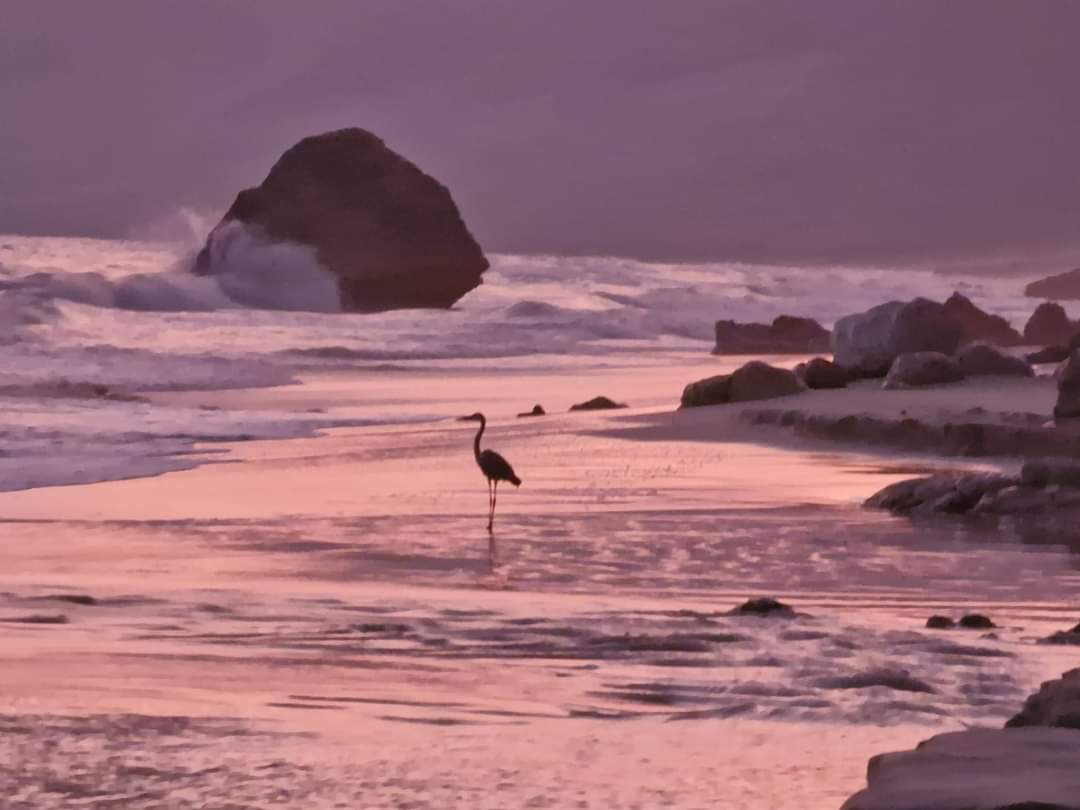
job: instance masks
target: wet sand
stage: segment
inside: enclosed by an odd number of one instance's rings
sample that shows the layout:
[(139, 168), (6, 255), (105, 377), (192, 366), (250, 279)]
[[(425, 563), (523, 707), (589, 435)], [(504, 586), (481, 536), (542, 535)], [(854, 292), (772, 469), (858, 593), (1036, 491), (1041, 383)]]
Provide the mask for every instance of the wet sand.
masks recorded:
[[(586, 374), (568, 384), (553, 376), (538, 397), (536, 379), (491, 378), (479, 371), (418, 384), (416, 372), (384, 372), (373, 387), (330, 375), (294, 389), (202, 395), (216, 406), (293, 398), (297, 407), (361, 412), (404, 390), (418, 392), (408, 410), (471, 411), (479, 401), (494, 421), (484, 441), (511, 459), (525, 484), (501, 494), (493, 545), (484, 529), (485, 485), (471, 458), (472, 426), (455, 422), (333, 430), (320, 437), (200, 448), (212, 464), (151, 478), (2, 494), (0, 625), (6, 652), (0, 687), (11, 806), (178, 807), (631, 807), (834, 808), (862, 785), (866, 758), (966, 724), (1000, 724), (1038, 682), (1069, 667), (1070, 652), (1033, 641), (1073, 623), (1080, 569), (1066, 550), (949, 524), (920, 526), (858, 508), (867, 494), (920, 468), (972, 462), (831, 448), (819, 443), (758, 444), (764, 435), (734, 419), (672, 413), (663, 405), (701, 366)], [(640, 410), (516, 420), (510, 415), (538, 401), (568, 403), (600, 393), (626, 399), (660, 377)], [(988, 611), (1002, 627), (993, 635), (922, 630), (928, 614)], [(725, 615), (746, 597), (778, 595), (809, 615), (786, 621)], [(93, 605), (55, 597), (92, 594)]]

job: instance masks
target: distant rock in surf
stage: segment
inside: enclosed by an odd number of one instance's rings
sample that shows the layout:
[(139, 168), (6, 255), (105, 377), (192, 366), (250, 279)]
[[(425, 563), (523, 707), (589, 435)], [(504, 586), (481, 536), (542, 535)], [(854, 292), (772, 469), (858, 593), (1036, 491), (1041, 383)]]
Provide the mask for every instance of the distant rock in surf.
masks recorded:
[(867, 311), (846, 316), (836, 322), (832, 335), (832, 346), (835, 362), (858, 371), (867, 376), (884, 376), (899, 355), (920, 352), (936, 352), (951, 356), (959, 346), (964, 335), (964, 328), (960, 320), (945, 305), (922, 298), (917, 298), (909, 302), (893, 301), (873, 307)]
[(800, 393), (807, 389), (793, 371), (775, 367), (759, 361), (751, 361), (730, 374), (711, 377), (688, 384), (682, 394), (680, 407), (685, 408), (768, 399)]
[(546, 415), (546, 412), (540, 404), (536, 404), (530, 411), (517, 414), (518, 418), (522, 418), (540, 416)]
[(623, 403), (618, 403), (605, 396), (597, 396), (587, 401), (572, 405), (569, 410), (573, 412), (580, 411), (587, 411), (617, 409), (623, 409), (628, 406)]
[(952, 629), (956, 626), (956, 622), (952, 618), (941, 615), (933, 615), (927, 619), (925, 626), (928, 629)]
[(1024, 294), (1028, 297), (1069, 300), (1070, 299), (1080, 299), (1080, 268), (1047, 277), (1030, 283), (1025, 287)]
[(729, 611), (729, 615), (745, 615), (792, 618), (798, 615), (792, 607), (772, 597), (760, 597), (750, 599)]
[(350, 128), (305, 138), (284, 153), (259, 187), (242, 190), (197, 257), (195, 272), (206, 276), (229, 273), (227, 248), (217, 243), (228, 238), (230, 225), (240, 223), (257, 238), (272, 243), (288, 243), (313, 248), (319, 264), (336, 277), (344, 310), (373, 311), (403, 308), (446, 308), (480, 284), (488, 263), (480, 247), (469, 232), (447, 188), (389, 148), (378, 137), (362, 129)]
[(808, 354), (828, 351), (830, 346), (830, 332), (813, 319), (780, 315), (771, 324), (753, 323), (739, 323), (732, 320), (717, 321), (715, 325), (715, 343), (714, 354), (783, 354), (787, 353)]
[(1024, 328), (1023, 337), (1026, 343), (1038, 345), (1067, 345), (1078, 329), (1069, 319), (1063, 307), (1055, 302), (1043, 302), (1037, 306)]
[(1057, 631), (1050, 636), (1040, 641), (1040, 643), (1054, 645), (1073, 645), (1080, 646), (1080, 624), (1078, 624), (1070, 630), (1066, 631)]

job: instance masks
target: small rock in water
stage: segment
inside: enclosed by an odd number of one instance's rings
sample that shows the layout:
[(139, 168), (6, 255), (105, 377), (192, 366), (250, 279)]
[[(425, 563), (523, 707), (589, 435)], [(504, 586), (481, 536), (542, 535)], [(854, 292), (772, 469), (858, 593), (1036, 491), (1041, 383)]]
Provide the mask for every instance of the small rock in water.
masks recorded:
[(584, 411), (593, 410), (620, 409), (628, 407), (623, 403), (618, 403), (605, 396), (598, 396), (585, 402), (576, 404), (570, 407), (570, 411)]
[(546, 412), (540, 404), (536, 404), (530, 411), (519, 413), (518, 418), (538, 416), (546, 415)]
[(97, 599), (92, 596), (83, 594), (52, 594), (43, 596), (37, 598), (43, 601), (58, 601), (85, 606), (92, 606), (97, 604)]
[(990, 618), (982, 614), (968, 614), (959, 619), (959, 626), (966, 629), (991, 629), (997, 626)]
[(933, 615), (926, 622), (926, 628), (931, 629), (951, 629), (955, 627), (956, 623), (952, 618), (941, 615)]
[(8, 622), (26, 624), (47, 624), (52, 625), (65, 624), (69, 621), (66, 616), (62, 614), (51, 614), (47, 615), (41, 614), (34, 614), (30, 615), (7, 618), (2, 620)]
[(792, 607), (773, 598), (763, 597), (748, 600), (728, 613), (735, 615), (776, 616), (787, 618), (795, 617), (796, 613)]

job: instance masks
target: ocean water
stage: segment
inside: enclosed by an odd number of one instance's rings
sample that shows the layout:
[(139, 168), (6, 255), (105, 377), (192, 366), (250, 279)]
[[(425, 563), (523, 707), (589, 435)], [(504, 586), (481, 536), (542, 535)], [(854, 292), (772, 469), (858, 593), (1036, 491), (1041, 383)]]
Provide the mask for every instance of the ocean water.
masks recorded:
[[(451, 310), (358, 315), (335, 312), (325, 277), (303, 250), (260, 251), (240, 234), (226, 244), (235, 268), (222, 280), (189, 275), (190, 245), (0, 236), (0, 630), (7, 653), (0, 680), (0, 772), (10, 806), (490, 808), (727, 808), (829, 810), (861, 786), (869, 756), (967, 725), (1000, 724), (1040, 681), (1074, 664), (1075, 654), (1036, 641), (1073, 623), (1080, 573), (1074, 548), (1017, 528), (991, 531), (955, 524), (918, 525), (858, 507), (878, 487), (934, 466), (976, 466), (961, 460), (877, 456), (828, 446), (770, 445), (718, 417), (713, 431), (691, 438), (671, 412), (683, 384), (741, 361), (709, 355), (715, 319), (767, 320), (783, 312), (832, 320), (891, 298), (945, 297), (956, 289), (1019, 325), (1035, 304), (1020, 295), (1023, 280), (893, 269), (666, 265), (597, 257), (494, 256), (484, 284)], [(474, 426), (455, 419), (480, 408), (492, 419), (485, 441), (511, 458), (525, 485), (500, 495), (494, 536), (485, 531), (486, 493), (471, 456)], [(988, 611), (1000, 626), (991, 633), (926, 631), (928, 614)], [(800, 615), (776, 620), (730, 615), (729, 608), (758, 594), (783, 597)], [(569, 404), (603, 393), (632, 405), (627, 411), (568, 415)], [(538, 401), (552, 414), (541, 420), (515, 418)], [(252, 286), (258, 268), (270, 269), (271, 284)]]
[[(332, 282), (308, 250), (293, 246), (261, 246), (240, 232), (221, 242), (230, 271), (218, 278), (197, 277), (188, 271), (194, 244), (0, 236), (0, 491), (150, 474), (194, 465), (193, 443), (305, 435), (324, 427), (403, 421), (392, 401), (340, 416), (282, 410), (206, 409), (146, 398), (148, 393), (279, 386), (322, 371), (374, 376), (387, 369), (530, 369), (538, 372), (679, 362), (707, 355), (716, 319), (767, 320), (784, 313), (815, 317), (824, 323), (887, 300), (922, 295), (941, 299), (958, 289), (984, 308), (1022, 323), (1034, 304), (1020, 295), (1022, 280), (870, 267), (793, 267), (728, 264), (661, 264), (614, 258), (495, 255), (483, 285), (448, 311), (400, 311), (367, 315), (337, 313)], [(448, 417), (435, 406), (427, 413), (410, 412), (409, 421)], [(675, 400), (677, 391), (650, 397), (649, 405)]]

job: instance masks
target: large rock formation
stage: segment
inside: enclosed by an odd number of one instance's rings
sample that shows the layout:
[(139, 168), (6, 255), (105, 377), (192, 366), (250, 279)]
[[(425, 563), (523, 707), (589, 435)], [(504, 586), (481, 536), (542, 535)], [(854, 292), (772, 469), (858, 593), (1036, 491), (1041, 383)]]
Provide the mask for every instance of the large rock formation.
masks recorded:
[(771, 324), (753, 323), (740, 323), (730, 320), (717, 321), (715, 325), (716, 343), (713, 354), (759, 354), (768, 353), (781, 354), (788, 353), (807, 354), (828, 351), (830, 343), (830, 332), (813, 319), (780, 315)]
[(938, 352), (949, 356), (958, 348), (964, 333), (962, 323), (943, 305), (921, 297), (908, 302), (894, 301), (879, 305), (864, 312), (846, 316), (836, 322), (832, 336), (832, 344), (835, 361), (841, 365), (857, 370), (866, 375), (884, 376), (898, 355), (919, 352)]
[(1080, 268), (1044, 278), (1028, 284), (1025, 288), (1024, 294), (1029, 297), (1033, 297), (1053, 299), (1080, 299)]
[(980, 340), (1003, 346), (1012, 346), (1020, 344), (1022, 340), (1020, 333), (1010, 325), (1006, 319), (983, 311), (961, 293), (955, 291), (944, 303), (945, 309), (959, 321), (963, 329), (962, 343)]
[(874, 756), (870, 761), (867, 773), (867, 788), (853, 795), (840, 810), (1080, 810), (1080, 733), (1069, 729), (1053, 728), (1024, 728), (1008, 729), (976, 728), (964, 731), (942, 734), (920, 743), (914, 750)]
[(337, 278), (343, 308), (356, 311), (375, 311), (398, 308), (448, 307), (478, 285), (489, 263), (465, 225), (447, 188), (389, 148), (378, 137), (362, 129), (350, 128), (305, 138), (282, 155), (260, 186), (241, 191), (197, 258), (195, 272), (202, 274), (228, 273), (230, 259), (227, 241), (235, 224), (242, 224), (248, 232), (271, 243), (285, 242), (314, 248), (319, 264)]
[(942, 353), (929, 351), (919, 352), (902, 354), (895, 359), (886, 376), (884, 387), (889, 389), (916, 387), (956, 382), (965, 377), (958, 361)]
[(1037, 306), (1024, 328), (1023, 337), (1026, 343), (1038, 345), (1057, 345), (1068, 344), (1076, 331), (1076, 327), (1069, 319), (1063, 307), (1055, 302), (1043, 302)]
[(707, 378), (687, 385), (682, 394), (680, 406), (684, 408), (767, 399), (804, 392), (805, 387), (793, 371), (774, 367), (759, 361), (754, 361), (744, 365), (731, 374)]

